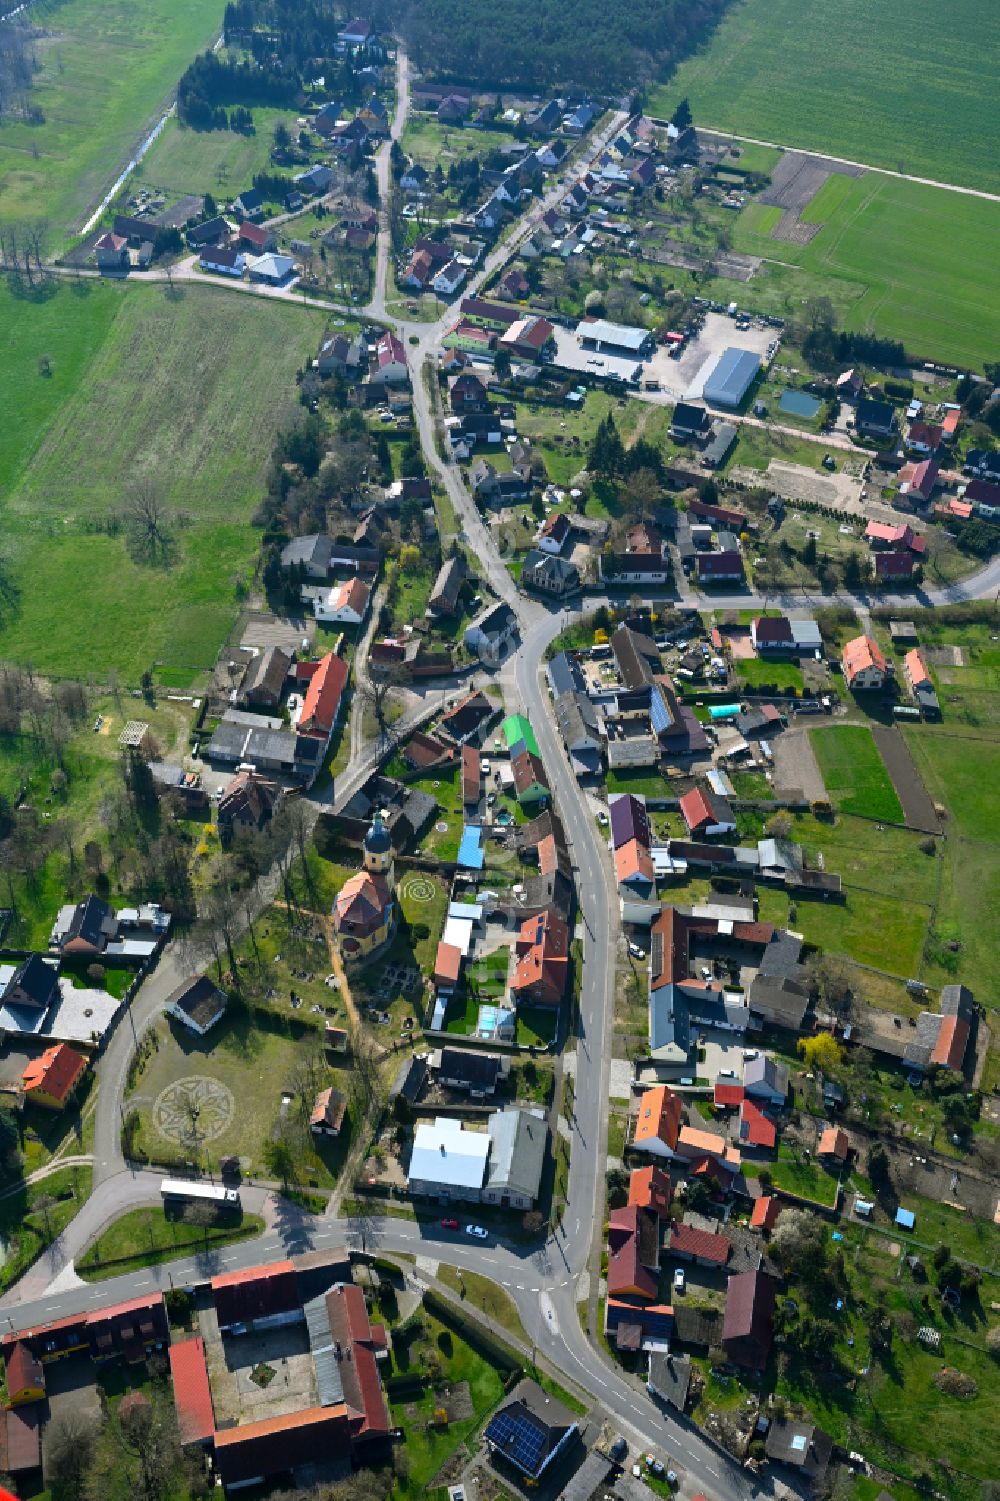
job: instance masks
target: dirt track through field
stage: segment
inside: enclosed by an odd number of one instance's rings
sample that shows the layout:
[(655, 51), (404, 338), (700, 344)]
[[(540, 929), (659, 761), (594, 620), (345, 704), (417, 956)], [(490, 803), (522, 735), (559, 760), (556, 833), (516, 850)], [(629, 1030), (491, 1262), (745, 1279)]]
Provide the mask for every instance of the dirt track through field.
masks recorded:
[(940, 833), (941, 827), (932, 802), (907, 745), (897, 726), (873, 726), (872, 734), (889, 776), (902, 806), (906, 825), (913, 829), (928, 833)]

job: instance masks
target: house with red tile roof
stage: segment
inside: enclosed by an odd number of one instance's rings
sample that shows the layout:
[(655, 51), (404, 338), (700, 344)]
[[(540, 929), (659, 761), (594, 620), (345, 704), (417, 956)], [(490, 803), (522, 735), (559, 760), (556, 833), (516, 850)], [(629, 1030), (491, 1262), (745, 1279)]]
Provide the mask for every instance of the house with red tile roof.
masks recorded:
[(645, 1302), (653, 1302), (657, 1295), (659, 1259), (659, 1221), (655, 1214), (633, 1205), (611, 1211), (609, 1218), (607, 1290), (610, 1297), (633, 1297)]
[(409, 383), (409, 373), (404, 346), (395, 334), (387, 331), (379, 339), (376, 346), (374, 365), (369, 374), (370, 384), (391, 385), (399, 385)]
[(817, 1159), (836, 1165), (841, 1165), (846, 1162), (849, 1150), (849, 1142), (846, 1132), (838, 1127), (831, 1126), (823, 1130), (820, 1136), (816, 1151)]
[(724, 1268), (729, 1258), (733, 1246), (726, 1236), (681, 1223), (672, 1225), (667, 1249), (675, 1258), (705, 1267)]
[(346, 1405), (342, 1402), (326, 1407), (317, 1407), (242, 1424), (216, 1433), (214, 1441), (215, 1468), (225, 1490), (251, 1486), (309, 1464), (325, 1464), (337, 1459), (349, 1461), (351, 1453), (351, 1425)]
[(775, 1283), (769, 1275), (760, 1270), (733, 1275), (728, 1282), (722, 1341), (728, 1361), (736, 1366), (761, 1372), (767, 1365), (773, 1337), (773, 1319), (776, 1297)]
[(739, 1150), (728, 1142), (721, 1134), (685, 1126), (678, 1131), (676, 1155), (692, 1165), (692, 1169), (706, 1159), (710, 1165), (708, 1170), (718, 1176), (723, 1173), (727, 1182), (741, 1167), (741, 1156)]
[(240, 1325), (252, 1328), (256, 1321), (264, 1319), (272, 1321), (278, 1316), (292, 1314), (300, 1308), (297, 1278), (293, 1262), (287, 1258), (267, 1264), (221, 1274), (211, 1279), (210, 1286), (220, 1330), (224, 1331)]
[(338, 1137), (342, 1128), (347, 1110), (347, 1097), (332, 1087), (327, 1087), (318, 1093), (310, 1118), (310, 1130), (315, 1135), (321, 1136)]
[(639, 1208), (650, 1209), (662, 1219), (667, 1217), (672, 1199), (673, 1189), (669, 1174), (657, 1166), (651, 1165), (633, 1169), (630, 1174), (628, 1203)]
[(27, 1063), (21, 1077), (21, 1088), (27, 1101), (54, 1110), (63, 1110), (73, 1097), (85, 1077), (88, 1066), (87, 1059), (65, 1043), (58, 1043)]
[(742, 1105), (744, 1098), (744, 1087), (739, 1084), (724, 1083), (716, 1082), (714, 1088), (713, 1101), (716, 1108), (727, 1110), (737, 1108)]
[(876, 583), (888, 583), (909, 582), (913, 577), (915, 562), (913, 554), (907, 551), (874, 552), (871, 557), (872, 577)]
[(207, 1445), (215, 1436), (215, 1414), (206, 1361), (204, 1340), (199, 1336), (170, 1344), (169, 1353), (170, 1372), (181, 1444), (185, 1446), (192, 1444)]
[(447, 993), (453, 990), (458, 983), (463, 957), (462, 950), (458, 947), (443, 941), (438, 944), (435, 960), (433, 979), (437, 991)]
[(781, 1204), (779, 1199), (772, 1195), (761, 1195), (754, 1203), (750, 1221), (751, 1228), (761, 1230), (765, 1235), (773, 1229), (781, 1210)]
[(941, 994), (938, 1012), (921, 1012), (917, 1019), (915, 1034), (904, 1050), (904, 1061), (908, 1067), (927, 1073), (938, 1066), (962, 1073), (975, 1019), (975, 1005), (972, 993), (963, 985), (955, 984), (944, 987)]
[(678, 1141), (683, 1108), (681, 1099), (664, 1084), (646, 1090), (640, 1099), (632, 1145), (638, 1150), (662, 1157), (670, 1158), (674, 1156)]
[[(937, 484), (941, 468), (940, 460), (935, 456), (917, 463), (906, 476), (901, 471), (900, 478), (900, 493), (912, 496), (916, 495), (924, 503), (929, 501)], [(913, 549), (922, 555), (922, 549)], [(916, 540), (923, 542), (923, 537)]]
[(461, 769), (463, 792), (463, 803), (466, 808), (477, 808), (480, 801), (482, 784), (481, 755), (478, 748), (467, 742), (461, 748)]
[(542, 524), (536, 536), (536, 545), (541, 551), (554, 555), (560, 555), (565, 544), (569, 538), (572, 528), (569, 517), (563, 512), (554, 512), (548, 516)]
[(325, 624), (353, 626), (359, 626), (367, 613), (371, 595), (371, 587), (356, 575), (346, 582), (333, 586), (327, 594), (314, 597), (313, 606), (315, 618)]
[(893, 525), (870, 519), (866, 527), (865, 538), (871, 550), (909, 551), (922, 556), (926, 551), (926, 538), (915, 533), (908, 523)]
[(300, 733), (312, 735), (328, 741), (337, 722), (348, 677), (349, 669), (347, 661), (331, 651), (317, 662), (309, 679), (297, 727)]
[(43, 1365), (37, 1354), (27, 1342), (16, 1340), (4, 1350), (4, 1363), (7, 1403), (12, 1407), (43, 1400), (46, 1394), (46, 1386)]
[(655, 888), (655, 872), (649, 848), (638, 841), (633, 839), (614, 850), (614, 861), (616, 878), (620, 886), (626, 886), (643, 896), (650, 896)]
[(874, 638), (866, 634), (848, 641), (843, 648), (841, 663), (847, 685), (853, 691), (865, 691), (882, 688), (887, 674), (887, 664), (883, 653)]
[(738, 1137), (741, 1147), (764, 1152), (773, 1152), (777, 1142), (777, 1129), (774, 1122), (750, 1099), (744, 1099), (741, 1106), (738, 1127)]
[(792, 651), (794, 641), (790, 619), (784, 616), (764, 616), (754, 618), (751, 623), (751, 643), (757, 653)]
[(679, 800), (680, 811), (691, 834), (709, 837), (736, 832), (735, 816), (729, 802), (710, 789), (697, 786), (682, 795)]
[(565, 920), (550, 907), (528, 919), (522, 924), (516, 944), (517, 963), (510, 987), (511, 993), (518, 1002), (532, 1002), (558, 1007), (564, 998), (568, 976), (569, 952), (569, 931)]
[(916, 691), (918, 686), (933, 686), (929, 671), (920, 652), (916, 647), (905, 653), (904, 662), (904, 673), (907, 682), (912, 690)]
[(511, 323), (499, 340), (500, 347), (513, 354), (537, 361), (553, 343), (555, 334), (554, 326), (542, 316), (528, 315)]

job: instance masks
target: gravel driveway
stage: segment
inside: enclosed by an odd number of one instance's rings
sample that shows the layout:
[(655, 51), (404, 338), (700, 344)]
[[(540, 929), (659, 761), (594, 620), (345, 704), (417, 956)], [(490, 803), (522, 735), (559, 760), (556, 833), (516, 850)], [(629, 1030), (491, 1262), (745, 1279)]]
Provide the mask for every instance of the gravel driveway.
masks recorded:
[(770, 741), (774, 757), (774, 790), (780, 796), (793, 795), (799, 792), (809, 802), (824, 800), (828, 795), (806, 729), (786, 731)]

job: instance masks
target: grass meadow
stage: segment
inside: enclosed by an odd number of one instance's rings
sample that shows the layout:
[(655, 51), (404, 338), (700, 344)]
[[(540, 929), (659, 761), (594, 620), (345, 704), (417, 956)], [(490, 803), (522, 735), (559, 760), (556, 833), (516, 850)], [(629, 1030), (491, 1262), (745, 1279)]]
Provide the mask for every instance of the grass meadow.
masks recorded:
[(166, 106), (185, 67), (198, 52), (210, 46), (221, 27), (223, 0), (145, 0), (138, 6), (123, 0), (43, 0), (32, 7), (31, 21), (46, 33), (36, 46), (40, 67), (31, 92), (31, 104), (44, 114), (44, 123), (0, 122), (0, 194), (6, 219), (47, 220), (52, 244), (77, 231), (88, 210), (108, 189), (159, 110)]
[[(168, 297), (162, 288), (59, 284), (42, 304), (17, 299), (0, 287), (0, 323), (14, 335), (0, 350), (0, 382), (8, 397), (14, 443), (3, 447), (3, 474), (12, 481), (0, 517), (0, 545), (20, 591), (19, 603), (0, 620), (0, 654), (56, 675), (105, 677), (109, 667), (133, 683), (145, 667), (157, 664), (163, 681), (183, 686), (211, 663), (236, 614), (236, 578), (250, 570), (258, 541), (250, 523), (275, 432), (296, 412), (294, 373), (320, 341), (323, 314), (194, 285)], [(177, 518), (177, 558), (169, 569), (139, 566), (129, 557), (123, 537), (96, 528), (127, 499), (130, 481), (140, 476), (152, 478)], [(51, 351), (54, 375), (41, 376), (37, 357)], [(35, 399), (41, 403), (42, 424), (32, 430)]]
[(803, 220), (823, 226), (806, 246), (771, 240), (772, 210), (752, 202), (735, 222), (733, 246), (767, 261), (754, 278), (754, 307), (787, 311), (805, 296), (829, 295), (839, 322), (849, 330), (870, 329), (883, 336), (900, 339), (914, 356), (980, 367), (1000, 342), (1000, 307), (987, 294), (985, 275), (1000, 228), (1000, 204), (872, 172), (856, 178), (832, 175), (803, 211)]
[(683, 64), (665, 86), (651, 92), (649, 108), (656, 115), (669, 114), (682, 97), (688, 97), (697, 123), (781, 144), (823, 151), (894, 170), (993, 191), (1000, 189), (1000, 113), (992, 106), (991, 70), (984, 63), (1000, 49), (1000, 11), (977, 0), (954, 0), (947, 13), (947, 42), (943, 45), (940, 9), (924, 0), (916, 5), (899, 0), (741, 0), (732, 6), (703, 49)]
[(169, 121), (135, 173), (135, 183), (165, 192), (170, 197), (211, 193), (221, 202), (250, 187), (254, 174), (268, 169), (275, 126), (281, 121), (293, 131), (295, 123), (295, 111), (253, 108), (255, 133), (251, 135), (227, 130), (198, 131), (180, 124), (175, 116)]
[(865, 726), (849, 725), (833, 725), (810, 732), (810, 741), (831, 800), (841, 812), (902, 824), (904, 814), (869, 729)]

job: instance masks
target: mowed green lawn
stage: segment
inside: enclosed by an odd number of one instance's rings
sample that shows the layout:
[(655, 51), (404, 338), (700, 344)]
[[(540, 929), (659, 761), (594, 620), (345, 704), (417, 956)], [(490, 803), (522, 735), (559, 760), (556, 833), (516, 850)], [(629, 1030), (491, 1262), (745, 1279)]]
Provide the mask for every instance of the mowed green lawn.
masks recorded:
[[(295, 399), (294, 372), (316, 348), (325, 324), (322, 313), (204, 286), (190, 286), (170, 298), (161, 287), (92, 285), (87, 291), (66, 283), (41, 308), (0, 291), (0, 323), (14, 336), (0, 347), (0, 379), (16, 442), (3, 446), (8, 472), (20, 475), (0, 511), (0, 546), (21, 592), (18, 606), (0, 619), (0, 654), (58, 675), (105, 677), (111, 667), (133, 683), (145, 667), (161, 664), (163, 681), (183, 685), (211, 663), (236, 614), (236, 577), (251, 570), (259, 539), (250, 524), (275, 433), (300, 410)], [(139, 475), (153, 479), (176, 517), (177, 561), (168, 569), (138, 566), (130, 559), (123, 537), (95, 529), (127, 501), (130, 483)], [(38, 374), (37, 357), (52, 347), (55, 373), (51, 381)], [(37, 398), (43, 418), (32, 452), (32, 415)]]
[(1000, 8), (974, 0), (953, 0), (945, 12), (929, 0), (737, 0), (703, 49), (679, 68), (668, 84), (652, 92), (648, 108), (657, 115), (671, 112), (680, 98), (689, 97), (696, 123), (783, 144), (821, 151), (907, 173), (994, 191), (1000, 190), (1000, 114), (995, 105), (995, 69), (988, 64), (1000, 50)]
[(771, 239), (770, 210), (751, 203), (733, 227), (736, 248), (781, 263), (761, 268), (762, 288), (773, 280), (775, 293), (785, 288), (795, 304), (801, 295), (830, 295), (842, 326), (900, 339), (913, 356), (981, 367), (1000, 343), (1000, 304), (988, 294), (989, 272), (1000, 231), (1000, 204), (871, 172), (855, 178), (833, 174), (806, 207), (802, 219), (823, 226), (806, 246)]
[(53, 245), (77, 229), (114, 180), (157, 113), (168, 102), (185, 67), (198, 52), (210, 46), (220, 30), (223, 0), (143, 0), (135, 5), (122, 0), (67, 0), (33, 9), (30, 19), (48, 33), (36, 46), (40, 68), (31, 91), (31, 104), (45, 115), (43, 124), (0, 122), (0, 194), (5, 220), (47, 220)]
[(868, 727), (853, 725), (833, 725), (810, 731), (810, 740), (830, 799), (840, 811), (865, 817), (903, 823), (902, 809)]

